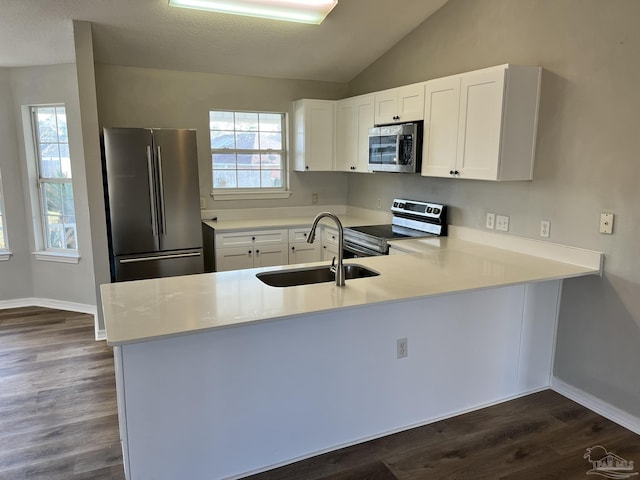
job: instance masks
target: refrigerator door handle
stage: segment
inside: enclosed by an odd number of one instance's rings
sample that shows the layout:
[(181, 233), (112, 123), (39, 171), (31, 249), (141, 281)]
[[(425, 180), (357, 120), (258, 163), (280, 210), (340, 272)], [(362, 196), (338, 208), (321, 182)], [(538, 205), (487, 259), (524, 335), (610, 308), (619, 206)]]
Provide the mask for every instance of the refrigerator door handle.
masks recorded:
[(164, 193), (164, 188), (163, 173), (162, 162), (161, 147), (158, 145), (156, 148), (157, 152), (158, 168), (159, 176), (160, 212), (160, 227), (162, 235), (167, 233), (166, 220), (165, 210)]
[(161, 260), (179, 258), (194, 257), (201, 256), (201, 252), (193, 252), (191, 253), (171, 254), (165, 255), (161, 255), (141, 257), (123, 259), (119, 261), (122, 264), (137, 263), (141, 262)]
[(156, 208), (156, 200), (154, 176), (154, 170), (151, 150), (151, 146), (147, 146), (146, 151), (148, 167), (148, 172), (149, 192), (150, 200), (151, 220), (152, 232), (153, 236), (158, 236), (158, 230)]

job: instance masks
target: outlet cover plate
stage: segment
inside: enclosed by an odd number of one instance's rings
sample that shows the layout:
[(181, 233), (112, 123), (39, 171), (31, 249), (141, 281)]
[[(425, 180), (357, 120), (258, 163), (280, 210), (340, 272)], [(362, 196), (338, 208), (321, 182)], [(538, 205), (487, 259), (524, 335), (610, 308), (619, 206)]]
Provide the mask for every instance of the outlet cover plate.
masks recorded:
[(493, 213), (487, 213), (486, 218), (486, 223), (485, 225), (487, 229), (489, 229), (493, 230), (495, 227), (495, 214)]
[(495, 229), (501, 231), (508, 232), (509, 230), (509, 216), (497, 215), (496, 218), (496, 224)]

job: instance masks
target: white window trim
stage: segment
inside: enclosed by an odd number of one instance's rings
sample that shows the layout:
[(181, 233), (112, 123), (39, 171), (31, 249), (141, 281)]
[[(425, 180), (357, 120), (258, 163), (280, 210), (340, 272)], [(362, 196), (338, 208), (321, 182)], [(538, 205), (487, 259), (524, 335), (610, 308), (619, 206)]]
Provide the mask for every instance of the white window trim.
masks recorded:
[[(209, 108), (208, 112), (215, 111), (242, 112), (259, 113), (268, 113), (279, 114), (283, 116), (282, 135), (283, 133), (282, 170), (283, 187), (279, 188), (253, 188), (217, 189), (212, 187), (210, 195), (214, 200), (224, 201), (245, 200), (249, 200), (288, 199), (293, 193), (290, 189), (289, 166), (289, 153), (290, 149), (289, 142), (289, 117), (287, 112), (222, 109)], [(209, 130), (209, 140), (210, 138), (210, 128)], [(212, 169), (209, 170), (213, 173)]]
[(12, 253), (10, 250), (0, 250), (0, 261), (7, 261), (11, 259)]
[(240, 200), (274, 199), (285, 199), (290, 197), (293, 192), (286, 190), (271, 191), (261, 190), (253, 190), (247, 189), (244, 191), (222, 192), (217, 190), (211, 193), (211, 197), (215, 200), (225, 201)]
[(66, 252), (50, 250), (46, 250), (44, 251), (36, 251), (32, 253), (36, 260), (41, 261), (47, 261), (52, 262), (65, 263), (78, 264), (81, 258), (78, 253)]
[(6, 203), (4, 197), (4, 191), (2, 181), (2, 176), (0, 171), (0, 204), (2, 205), (2, 209), (0, 212), (2, 218), (3, 224), (3, 231), (5, 248), (0, 249), (0, 261), (8, 261), (12, 254), (9, 243), (7, 226), (6, 209), (5, 211)]

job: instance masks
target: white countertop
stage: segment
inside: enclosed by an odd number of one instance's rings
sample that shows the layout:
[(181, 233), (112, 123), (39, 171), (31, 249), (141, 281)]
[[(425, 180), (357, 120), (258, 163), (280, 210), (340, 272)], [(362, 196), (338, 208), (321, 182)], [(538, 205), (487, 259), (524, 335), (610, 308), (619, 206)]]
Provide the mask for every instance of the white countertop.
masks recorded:
[[(577, 261), (565, 262), (490, 246), (451, 237), (423, 240), (405, 240), (403, 244), (420, 253), (363, 258), (344, 262), (360, 264), (380, 272), (380, 276), (346, 281), (346, 287), (337, 287), (332, 283), (326, 283), (282, 288), (268, 286), (256, 278), (256, 273), (268, 270), (286, 270), (302, 266), (288, 266), (232, 271), (101, 285), (103, 309), (108, 343), (114, 345), (132, 343), (229, 327), (306, 315), (311, 313), (483, 289), (601, 273), (601, 253), (579, 250), (578, 258), (588, 257), (589, 262)], [(525, 244), (536, 242), (544, 250), (546, 243), (523, 239)], [(572, 247), (557, 246), (561, 251)], [(509, 240), (517, 237), (500, 236)]]
[[(207, 220), (203, 220), (203, 223), (213, 228), (217, 232), (225, 232), (241, 230), (255, 230), (285, 228), (310, 227), (313, 222), (315, 216), (307, 216), (276, 218), (258, 219), (220, 219), (215, 221)], [(338, 214), (338, 217), (344, 227), (348, 227), (374, 224), (389, 223), (377, 219), (373, 217), (360, 214)], [(332, 223), (323, 221), (324, 224), (330, 227), (336, 227)]]

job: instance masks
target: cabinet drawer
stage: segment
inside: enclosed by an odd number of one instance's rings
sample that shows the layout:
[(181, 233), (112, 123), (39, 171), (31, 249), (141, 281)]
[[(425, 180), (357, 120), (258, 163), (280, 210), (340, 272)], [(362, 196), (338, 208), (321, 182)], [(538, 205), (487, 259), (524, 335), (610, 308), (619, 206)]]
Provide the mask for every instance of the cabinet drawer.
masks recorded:
[(306, 243), (306, 242), (311, 226), (308, 227), (289, 229), (289, 235), (288, 242), (291, 243)]
[(216, 248), (236, 247), (245, 246), (253, 246), (269, 244), (288, 243), (288, 230), (283, 229), (281, 230), (244, 231), (216, 234), (215, 242)]
[(322, 238), (322, 245), (329, 245), (337, 247), (338, 243), (338, 233), (337, 229), (330, 228), (326, 227), (323, 227)]

